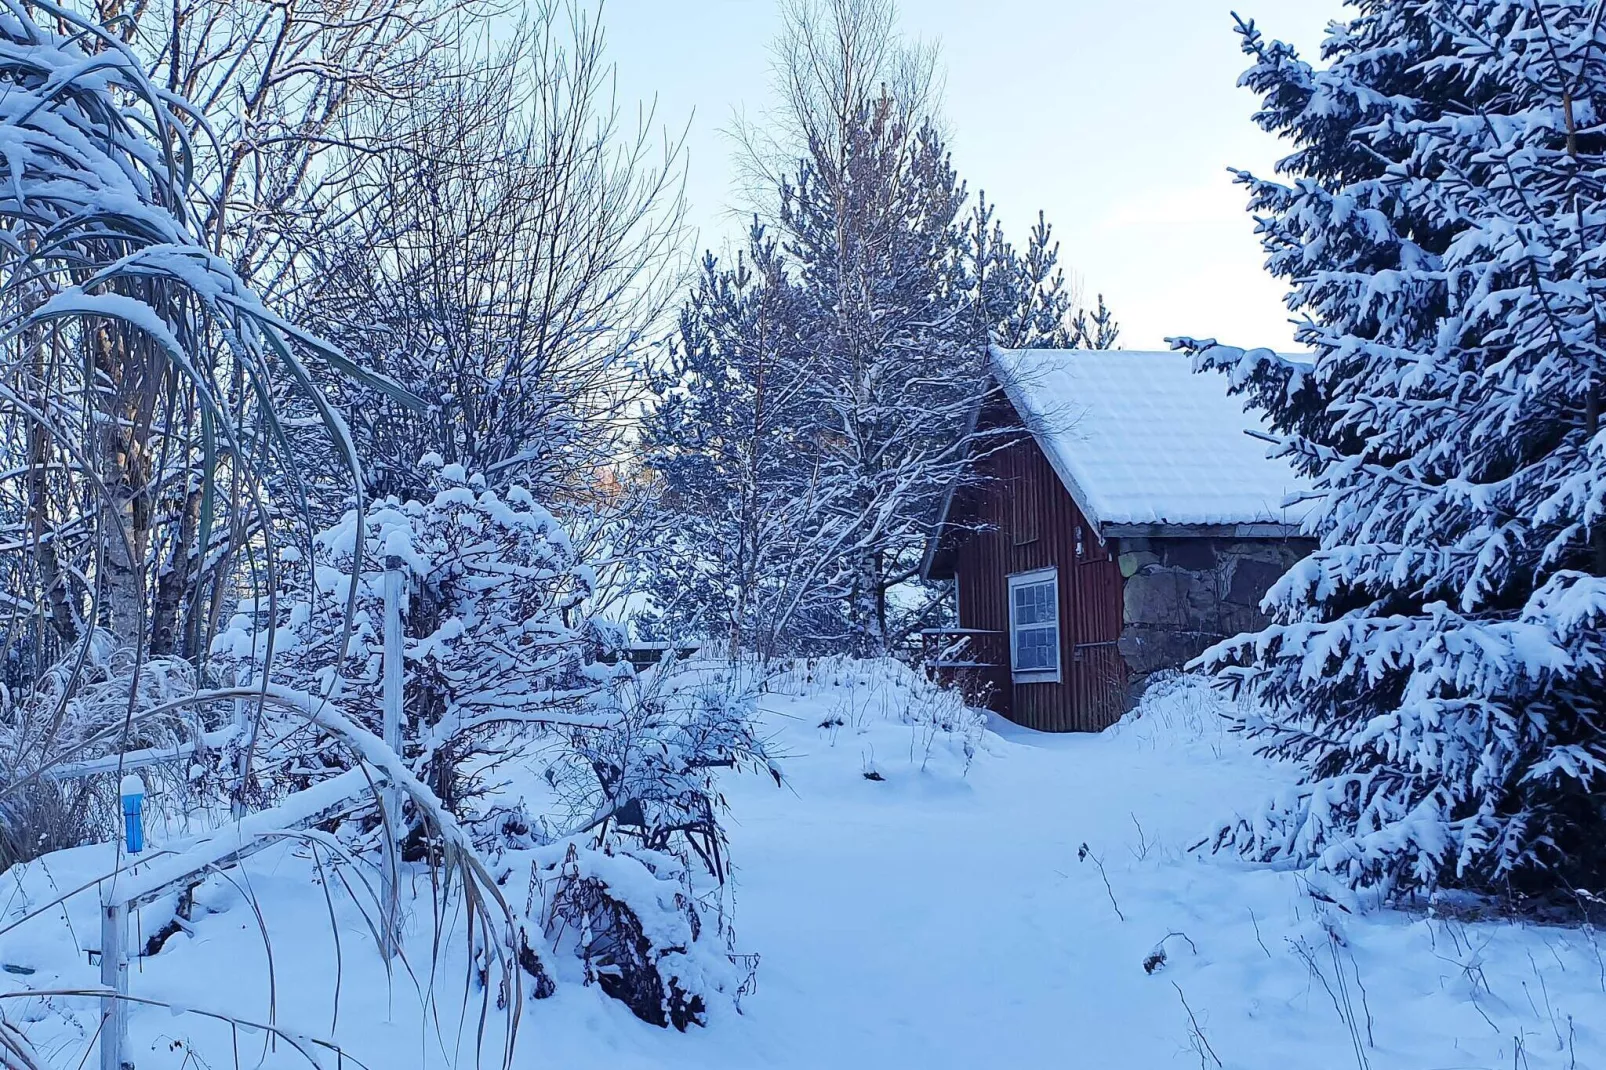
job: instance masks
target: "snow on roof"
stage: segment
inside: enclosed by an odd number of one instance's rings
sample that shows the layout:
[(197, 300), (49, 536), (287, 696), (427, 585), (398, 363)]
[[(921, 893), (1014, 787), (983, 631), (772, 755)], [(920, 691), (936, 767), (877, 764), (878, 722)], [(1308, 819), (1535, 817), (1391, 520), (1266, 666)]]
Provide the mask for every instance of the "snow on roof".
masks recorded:
[(1284, 458), (1267, 458), (1269, 444), (1245, 432), (1268, 429), (1259, 413), (1244, 410), (1244, 399), (1227, 394), (1227, 377), (1215, 372), (1194, 373), (1190, 356), (1175, 352), (994, 349), (992, 359), (1002, 385), (1064, 483), (1097, 530), (1111, 524), (1161, 524), (1180, 525), (1299, 524), (1309, 505), (1283, 506), (1285, 499), (1309, 487)]

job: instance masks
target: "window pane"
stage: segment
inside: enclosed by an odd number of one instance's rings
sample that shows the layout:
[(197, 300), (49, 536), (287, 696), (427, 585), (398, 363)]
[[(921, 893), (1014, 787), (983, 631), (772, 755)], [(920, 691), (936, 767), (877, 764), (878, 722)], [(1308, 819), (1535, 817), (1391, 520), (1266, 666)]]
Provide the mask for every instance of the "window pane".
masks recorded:
[(1057, 577), (1050, 576), (1030, 583), (1016, 583), (1010, 587), (1010, 608), (1014, 669), (1018, 672), (1055, 672), (1058, 668), (1059, 631), (1057, 625)]
[(1016, 635), (1016, 671), (1054, 670), (1057, 666), (1057, 629), (1053, 627), (1020, 628)]
[(1016, 586), (1013, 591), (1014, 623), (1018, 626), (1052, 623), (1057, 619), (1054, 581), (1050, 580), (1045, 582)]

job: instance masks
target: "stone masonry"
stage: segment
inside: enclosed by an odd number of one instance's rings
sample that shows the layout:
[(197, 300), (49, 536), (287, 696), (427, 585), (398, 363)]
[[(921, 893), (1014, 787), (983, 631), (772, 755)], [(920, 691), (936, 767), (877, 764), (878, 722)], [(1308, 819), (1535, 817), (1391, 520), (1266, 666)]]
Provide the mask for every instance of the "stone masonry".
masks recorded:
[(1200, 537), (1196, 538), (1123, 538), (1115, 548), (1124, 582), (1124, 621), (1118, 648), (1129, 667), (1134, 695), (1140, 691), (1148, 675), (1158, 670), (1179, 668), (1219, 640), (1264, 626), (1266, 619), (1258, 607), (1268, 588), (1294, 563), (1313, 549), (1308, 539), (1260, 540)]

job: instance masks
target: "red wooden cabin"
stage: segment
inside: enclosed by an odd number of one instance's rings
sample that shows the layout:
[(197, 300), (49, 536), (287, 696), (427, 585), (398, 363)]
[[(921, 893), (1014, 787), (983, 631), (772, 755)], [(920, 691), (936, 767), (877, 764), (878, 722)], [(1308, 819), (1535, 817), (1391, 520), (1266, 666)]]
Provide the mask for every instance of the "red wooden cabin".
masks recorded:
[(1264, 623), (1258, 606), (1271, 583), (1312, 546), (1299, 536), (1300, 507), (1283, 505), (1306, 487), (1286, 461), (1266, 458), (1266, 443), (1246, 433), (1262, 427), (1214, 372), (1195, 376), (1185, 354), (1114, 351), (993, 351), (993, 371), (1001, 388), (977, 415), (983, 441), (1006, 444), (979, 450), (970, 478), (950, 496), (923, 568), (927, 579), (955, 581), (958, 627), (927, 633), (938, 664), (983, 690), (991, 707), (1025, 726), (1048, 731), (1098, 731), (1119, 719), (1142, 680), (1159, 669), (1180, 667), (1211, 644)]

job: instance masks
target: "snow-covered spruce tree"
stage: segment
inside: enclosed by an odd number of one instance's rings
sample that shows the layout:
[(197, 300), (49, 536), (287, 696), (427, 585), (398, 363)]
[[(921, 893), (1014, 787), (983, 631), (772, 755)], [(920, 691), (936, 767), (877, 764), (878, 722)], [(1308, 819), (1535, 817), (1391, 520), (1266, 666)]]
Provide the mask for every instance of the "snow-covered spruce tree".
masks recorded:
[(1308, 525), (1321, 547), (1270, 591), (1271, 627), (1221, 644), (1203, 658), (1233, 685), (1254, 691), (1267, 712), (1247, 727), (1306, 768), (1306, 782), (1221, 833), (1216, 843), (1266, 861), (1314, 865), (1385, 896), (1446, 885), (1522, 893), (1606, 885), (1606, 442), (1600, 416), (1606, 377), (1606, 185), (1606, 36), (1600, 3), (1572, 0), (1500, 5), (1469, 0), (1364, 0), (1355, 18), (1328, 37), (1324, 71), (1242, 24), (1243, 47), (1255, 61), (1244, 81), (1265, 99), (1258, 122), (1295, 140), (1282, 183), (1246, 176), (1272, 272), (1291, 281), (1290, 308), (1305, 314), (1298, 338), (1315, 352), (1313, 365), (1192, 341), (1199, 363), (1220, 368), (1275, 420), (1287, 450), (1315, 478), (1318, 500)]

